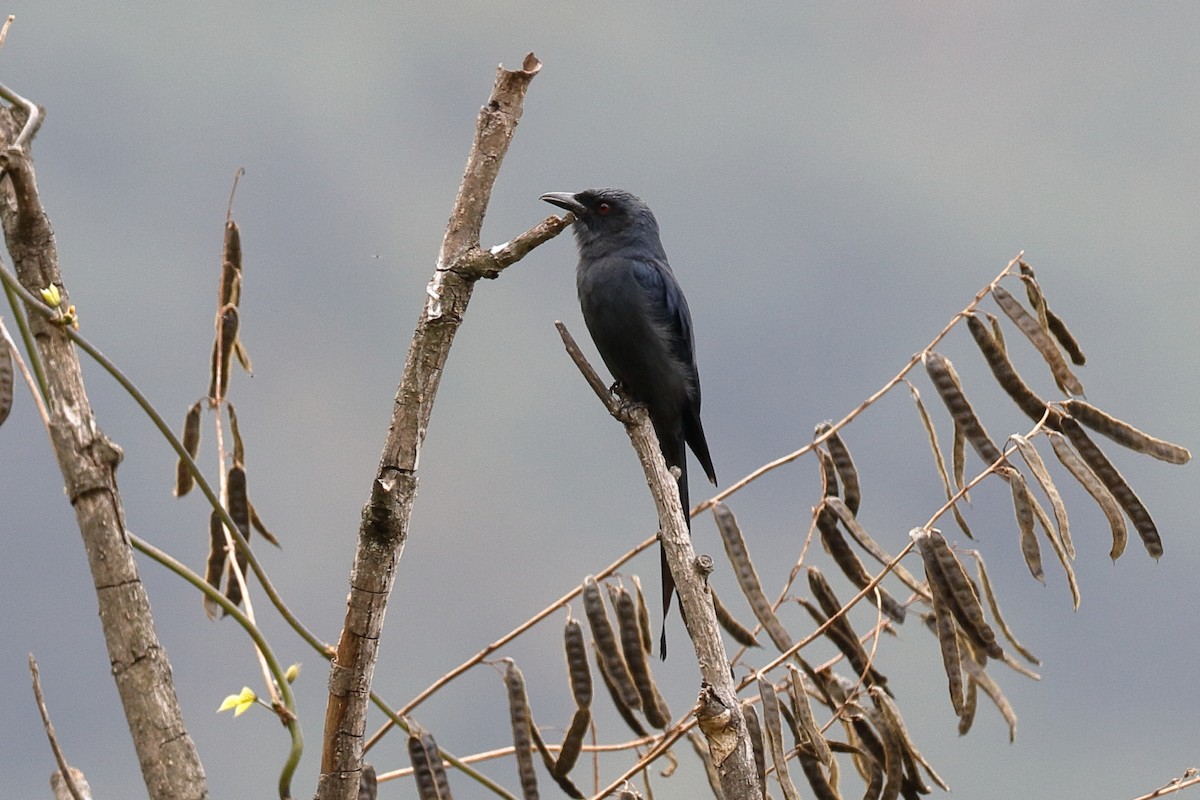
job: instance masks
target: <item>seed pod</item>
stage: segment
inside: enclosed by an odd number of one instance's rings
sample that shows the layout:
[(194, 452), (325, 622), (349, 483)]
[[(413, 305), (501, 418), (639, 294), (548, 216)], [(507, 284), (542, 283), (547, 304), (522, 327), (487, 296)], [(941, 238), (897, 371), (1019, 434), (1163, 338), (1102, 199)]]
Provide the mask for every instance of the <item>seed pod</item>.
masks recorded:
[(812, 790), (814, 797), (818, 800), (842, 800), (833, 788), (822, 767), (821, 762), (801, 749), (798, 755), (798, 759)]
[(242, 271), (242, 250), (240, 240), (240, 231), (236, 223), (231, 218), (226, 221), (222, 256), (223, 262), (229, 263), (238, 271)]
[(552, 774), (559, 777), (566, 776), (576, 764), (581, 753), (584, 739), (591, 722), (591, 715), (589, 710), (585, 708), (577, 708), (563, 741)]
[(849, 716), (850, 726), (861, 745), (864, 758), (861, 759), (860, 773), (868, 783), (868, 789), (864, 797), (878, 797), (881, 793), (884, 781), (883, 769), (886, 758), (884, 747), (880, 734), (867, 718), (863, 709), (855, 703), (856, 712)]
[(884, 752), (883, 762), (885, 777), (885, 783), (880, 795), (880, 800), (897, 800), (904, 780), (903, 771), (904, 764), (902, 743), (897, 735), (893, 732), (880, 713), (876, 712), (870, 715), (874, 725), (878, 731)]
[(574, 700), (578, 709), (589, 709), (593, 695), (592, 677), (587, 657), (582, 628), (577, 620), (569, 618), (564, 629), (564, 642), (569, 680)]
[[(863, 643), (858, 641), (858, 635), (843, 614), (831, 622), (824, 632), (826, 636), (846, 658), (847, 662), (857, 675), (862, 675), (864, 680), (874, 684), (888, 684), (887, 676), (871, 665), (870, 657), (863, 648)], [(807, 600), (802, 599), (798, 601), (819, 627), (823, 625), (830, 619), (819, 608)], [(815, 567), (809, 567), (811, 577), (811, 571)]]
[(760, 647), (752, 631), (740, 623), (723, 604), (715, 591), (709, 586), (716, 618), (723, 629), (737, 642), (745, 647)]
[(958, 428), (975, 449), (980, 458), (988, 465), (998, 461), (1002, 455), (986, 432), (962, 390), (960, 382), (949, 359), (933, 351), (928, 351), (923, 359), (928, 374), (943, 402)]
[[(928, 437), (935, 461), (935, 465), (942, 481), (947, 500), (953, 497), (955, 492), (951, 487), (950, 480), (934, 426), (917, 389), (913, 384), (909, 383), (910, 392)], [(968, 538), (974, 538), (955, 501), (951, 508), (952, 512), (961, 529)], [(957, 470), (963, 463), (965, 455), (961, 446), (962, 440), (956, 425), (955, 430), (956, 459), (955, 464)]]
[(1161, 539), (1155, 525), (1146, 508), (1119, 472), (1073, 418), (1064, 415), (1061, 428), (1083, 460), (1106, 487), (1128, 516), (1139, 534), (1148, 553), (1154, 558), (1160, 558), (1163, 552)]
[(242, 276), (241, 270), (227, 260), (223, 262), (218, 297), (218, 307), (228, 305), (239, 306)]
[(947, 677), (951, 701), (956, 715), (961, 717), (964, 706), (962, 667), (955, 619), (948, 594), (936, 567), (936, 561), (931, 557), (925, 557), (929, 550), (928, 539), (932, 535), (930, 531), (918, 528), (911, 531), (910, 535), (917, 544), (925, 561), (927, 580), (931, 588), (934, 623), (932, 627), (938, 638), (944, 667)]
[[(605, 660), (601, 655), (598, 645), (593, 641), (593, 649), (602, 679), (615, 707), (622, 718), (634, 733), (642, 737), (648, 736), (647, 732), (635, 715), (631, 706), (624, 701), (625, 691), (618, 688), (605, 666)], [(632, 687), (632, 678), (626, 675), (629, 680), (629, 686)], [(637, 695), (635, 687), (632, 694)]]
[[(368, 763), (363, 763), (360, 775), (357, 800), (377, 800), (378, 782), (375, 767)], [(450, 797), (447, 793), (446, 797)]]
[(837, 474), (842, 486), (842, 495), (846, 505), (854, 514), (858, 514), (861, 498), (861, 489), (858, 474), (850, 452), (838, 432), (833, 432), (825, 442), (831, 456)]
[(881, 718), (891, 732), (898, 737), (904, 750), (918, 763), (925, 769), (930, 778), (944, 791), (950, 791), (949, 786), (934, 769), (917, 748), (904, 722), (899, 709), (894, 700), (884, 692), (876, 688), (871, 688), (870, 693), (871, 699), (879, 712)]
[(1009, 726), (1010, 742), (1015, 740), (1017, 718), (1014, 711), (999, 687), (982, 666), (967, 658), (963, 663), (963, 667), (969, 675), (993, 702)]
[(226, 403), (228, 414), (231, 434), (233, 441), (233, 465), (241, 467), (245, 467), (245, 450), (243, 440), (241, 436), (236, 412), (232, 403)]
[(227, 304), (219, 310), (216, 323), (217, 333), (213, 347), (210, 386), (208, 396), (211, 403), (215, 404), (225, 398), (229, 379), (229, 369), (234, 342), (237, 336), (238, 326), (238, 310), (233, 304)]
[(839, 484), (837, 475), (837, 471), (832, 458), (829, 453), (822, 449), (817, 449), (816, 452), (819, 459), (822, 473), (823, 496), (838, 496), (839, 492)]
[(990, 312), (984, 312), (990, 324), (992, 337), (1001, 350), (1006, 352), (1006, 345), (1002, 328), (999, 318), (994, 314)]
[(978, 582), (988, 603), (993, 619), (1007, 640), (1019, 654), (1031, 663), (1041, 665), (1041, 661), (1017, 640), (1004, 619), (994, 592), (981, 554), (977, 551), (969, 551), (976, 561)]
[(1154, 437), (1080, 399), (1070, 399), (1063, 404), (1066, 410), (1078, 421), (1115, 442), (1134, 451), (1146, 454), (1168, 463), (1181, 465), (1190, 461), (1190, 453), (1186, 448)]
[[(846, 542), (837, 526), (837, 516), (827, 509), (823, 508), (818, 512), (816, 522), (824, 548), (832, 557), (843, 573), (857, 589), (864, 589), (872, 580), (861, 561)], [(906, 612), (905, 607), (889, 595), (883, 588), (879, 585), (879, 605), (885, 614), (898, 623), (903, 623)], [(827, 614), (833, 613), (827, 610)]]
[(1023, 436), (1014, 435), (1009, 438), (1014, 442), (1033, 475), (1050, 501), (1056, 522), (1059, 536), (1067, 554), (1073, 559), (1076, 555), (1071, 536), (1065, 505), (1038, 452), (1031, 442)]
[(1020, 473), (1011, 468), (1003, 468), (1001, 472), (1009, 482), (1012, 494), (1015, 517), (1018, 525), (1021, 549), (1026, 563), (1034, 578), (1044, 583), (1044, 573), (1041, 560), (1040, 550), (1034, 529), (1033, 499)]
[(816, 722), (812, 710), (808, 694), (805, 688), (801, 671), (793, 664), (788, 664), (789, 676), (788, 690), (799, 733), (799, 744), (809, 746), (812, 753), (820, 763), (828, 767), (833, 763), (833, 757), (829, 745)]
[(766, 735), (766, 739), (776, 770), (776, 777), (781, 787), (785, 800), (800, 800), (800, 796), (790, 778), (783, 741), (780, 706), (774, 687), (766, 677), (759, 675), (758, 683), (763, 706), (763, 726)]
[(1061, 318), (1047, 307), (1046, 311), (1049, 330), (1076, 366), (1083, 366), (1086, 362), (1086, 358), (1078, 343)]
[(10, 347), (5, 339), (0, 339), (0, 426), (7, 419), (10, 414), (14, 397), (15, 385), (13, 354)]
[[(181, 442), (185, 450), (194, 461), (197, 455), (201, 437), (201, 403), (197, 402), (189, 408), (187, 413)], [(185, 495), (194, 487), (194, 477), (186, 462), (181, 458), (178, 463), (174, 496), (181, 497)]]
[[(223, 523), (217, 512), (213, 511), (210, 516), (210, 547), (206, 562), (205, 575), (205, 581), (214, 588), (219, 590), (227, 552)], [(214, 620), (220, 607), (206, 595), (204, 599), (204, 608), (207, 616)]]
[(1084, 394), (1084, 389), (1077, 377), (1072, 373), (1056, 343), (1035, 317), (1031, 316), (1017, 299), (1000, 286), (996, 286), (992, 292), (994, 298), (1004, 312), (1026, 336), (1043, 357), (1061, 391), (1068, 394)]
[(754, 704), (744, 700), (741, 704), (743, 715), (751, 745), (757, 771), (760, 793), (765, 798), (766, 796), (766, 759), (764, 747), (764, 739), (758, 715)]
[(643, 647), (647, 652), (651, 652), (653, 647), (651, 624), (648, 608), (642, 589), (640, 580), (637, 575), (633, 575), (631, 579), (635, 587), (635, 594), (637, 602), (638, 620), (642, 638)]
[(713, 507), (713, 515), (738, 582), (756, 617), (763, 626), (777, 648), (782, 652), (788, 650), (793, 644), (791, 637), (777, 617), (770, 603), (763, 592), (759, 578), (748, 553), (744, 539), (732, 511), (723, 503), (718, 502)]
[(957, 729), (960, 736), (966, 736), (972, 727), (978, 706), (978, 684), (968, 676), (965, 686), (963, 711), (959, 718)]
[(622, 702), (630, 708), (641, 708), (641, 699), (619, 647), (597, 584), (593, 576), (586, 576), (582, 596), (585, 611), (602, 668), (621, 694)]
[(444, 769), (440, 752), (432, 735), (414, 726), (410, 732), (407, 743), (419, 800), (451, 800), (446, 773)]
[(1003, 658), (1003, 652), (996, 640), (995, 634), (986, 621), (976, 589), (955, 554), (950, 549), (944, 538), (936, 530), (929, 530), (917, 542), (931, 586), (935, 593), (941, 593), (963, 632), (989, 656), (998, 659)]
[(1080, 603), (1080, 595), (1076, 579), (1071, 561), (1062, 542), (1056, 534), (1048, 515), (1039, 502), (1031, 494), (1030, 497), (1037, 522), (1043, 531), (1064, 570), (1073, 599), (1074, 607), (1077, 611)]
[[(1004, 350), (977, 316), (973, 314), (967, 316), (968, 328), (983, 355), (995, 379), (1021, 410), (1035, 421), (1040, 421), (1046, 413), (1046, 403), (1034, 393), (1016, 371)], [(1056, 411), (1050, 417), (1057, 416)]]
[[(894, 559), (882, 549), (863, 527), (841, 498), (825, 498), (825, 504), (838, 518), (844, 528), (858, 544), (883, 566), (890, 564)], [(892, 569), (893, 574), (914, 592), (923, 597), (928, 598), (928, 588), (917, 579), (901, 564), (897, 563)]]
[(1075, 451), (1063, 435), (1052, 430), (1047, 434), (1057, 458), (1093, 498), (1101, 508), (1110, 526), (1113, 540), (1110, 555), (1114, 561), (1123, 553), (1127, 542), (1127, 529), (1120, 507), (1111, 493)]
[(538, 800), (539, 795), (532, 755), (532, 722), (523, 675), (512, 659), (504, 659), (507, 663), (504, 679), (508, 700), (511, 725), (519, 778), (525, 800)]
[(635, 603), (629, 592), (622, 587), (614, 592), (614, 606), (617, 616), (622, 650), (628, 667), (641, 701), (641, 706), (648, 722), (656, 728), (663, 729), (670, 724), (669, 713), (657, 703), (660, 697), (654, 683), (642, 644)]
[(277, 547), (281, 547), (279, 540), (265, 525), (260, 518), (254, 506), (250, 502), (249, 507), (251, 527), (270, 543)]
[(531, 724), (530, 729), (531, 737), (535, 746), (542, 758), (544, 765), (552, 778), (568, 796), (580, 800), (585, 800), (583, 793), (579, 790), (565, 773), (557, 775), (557, 761), (549, 749), (535, 724)]

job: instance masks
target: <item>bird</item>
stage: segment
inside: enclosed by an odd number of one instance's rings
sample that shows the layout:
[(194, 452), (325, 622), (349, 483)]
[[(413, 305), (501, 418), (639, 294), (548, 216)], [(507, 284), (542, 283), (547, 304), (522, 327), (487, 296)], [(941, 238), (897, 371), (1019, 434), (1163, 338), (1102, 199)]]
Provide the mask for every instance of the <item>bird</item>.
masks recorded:
[[(573, 231), (578, 248), (577, 291), (585, 324), (601, 357), (624, 396), (645, 406), (668, 468), (677, 468), (679, 497), (690, 532), (686, 447), (690, 448), (712, 484), (718, 483), (700, 417), (701, 393), (690, 310), (661, 243), (658, 223), (647, 203), (621, 189), (605, 188), (543, 194), (540, 199), (574, 213)], [(660, 657), (666, 659), (666, 618), (676, 588), (661, 545), (663, 627), (660, 643)]]

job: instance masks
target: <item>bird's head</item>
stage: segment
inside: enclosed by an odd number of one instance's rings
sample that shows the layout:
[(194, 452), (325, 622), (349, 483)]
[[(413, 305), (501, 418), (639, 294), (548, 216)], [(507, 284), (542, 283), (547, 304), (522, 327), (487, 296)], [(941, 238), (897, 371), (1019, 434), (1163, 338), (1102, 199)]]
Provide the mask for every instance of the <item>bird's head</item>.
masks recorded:
[(573, 229), (581, 250), (597, 254), (630, 245), (638, 245), (661, 251), (657, 222), (649, 207), (637, 197), (619, 188), (587, 189), (576, 193), (556, 192), (541, 195), (542, 200), (571, 212), (577, 217)]

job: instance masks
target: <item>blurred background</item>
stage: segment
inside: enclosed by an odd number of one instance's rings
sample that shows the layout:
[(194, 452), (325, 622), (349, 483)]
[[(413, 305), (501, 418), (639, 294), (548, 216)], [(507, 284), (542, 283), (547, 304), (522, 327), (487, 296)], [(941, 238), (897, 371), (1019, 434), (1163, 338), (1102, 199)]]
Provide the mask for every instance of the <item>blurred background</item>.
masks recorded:
[[(885, 382), (1021, 250), (1090, 358), (1080, 374), (1091, 402), (1194, 451), (1199, 441), (1196, 313), (1200, 150), (1200, 6), (1014, 3), (683, 4), (502, 2), (402, 4), (9, 4), (17, 20), (0, 54), (0, 81), (48, 109), (33, 150), (66, 281), (87, 337), (118, 362), (175, 425), (206, 388), (224, 214), (234, 170), (246, 167), (234, 204), (246, 255), (241, 334), (257, 367), (253, 379), (236, 372), (231, 391), (247, 444), (250, 497), (284, 547), (259, 551), (282, 593), (313, 630), (332, 642), (340, 629), (358, 520), (379, 456), (401, 367), (474, 131), (498, 62), (516, 68), (530, 49), (544, 62), (492, 199), (483, 244), (503, 242), (552, 213), (540, 193), (613, 184), (634, 191), (653, 207), (695, 320), (706, 429), (722, 486), (807, 442), (816, 422), (840, 418)], [(574, 291), (575, 245), (563, 235), (478, 289), (447, 366), (420, 466), (421, 489), (386, 626), (374, 687), (397, 705), (654, 532), (654, 510), (631, 447), (565, 356), (552, 323), (560, 318), (586, 343)], [(1135, 798), (1198, 764), (1196, 471), (1104, 446), (1158, 520), (1166, 553), (1156, 564), (1135, 539), (1114, 566), (1104, 517), (1053, 463), (1072, 513), (1083, 605), (1074, 613), (1061, 571), (1047, 552), (1047, 586), (1033, 581), (1021, 560), (1006, 487), (994, 480), (976, 490), (969, 517), (1016, 635), (1044, 660), (1039, 683), (993, 667), (1021, 720), (1014, 745), (996, 710), (982, 701), (974, 731), (959, 739), (934, 638), (910, 622), (878, 654), (916, 741), (961, 797), (1092, 796)], [(0, 433), (0, 588), (0, 769), (9, 797), (46, 797), (53, 764), (29, 689), (26, 653), (35, 652), (58, 736), (99, 797), (135, 797), (144, 791), (109, 671), (84, 554), (56, 464), (25, 393)], [(194, 592), (152, 562), (139, 561), (214, 797), (271, 797), (288, 740), (270, 714), (216, 715), (222, 697), (261, 682), (249, 643), (231, 623), (209, 623)], [(902, 386), (844, 431), (863, 477), (863, 522), (893, 552), (941, 504), (941, 488), (908, 393)], [(99, 424), (126, 452), (119, 474), (131, 530), (201, 569), (209, 516), (199, 496), (172, 499), (173, 453), (100, 368), (84, 365)], [(808, 459), (775, 472), (731, 499), (769, 595), (782, 589), (821, 486)], [(465, 754), (506, 744), (507, 712), (500, 677), (484, 666), (420, 708), (416, 716), (449, 751)], [(570, 716), (558, 613), (511, 648), (530, 683), (534, 715), (556, 741)], [(311, 795), (318, 766), (327, 666), (276, 620), (257, 593), (259, 614), (283, 661), (304, 663), (297, 689), (308, 748), (294, 791)], [(995, 438), (1030, 428), (992, 382), (964, 329), (941, 344)], [(677, 615), (670, 619), (673, 658), (655, 670), (676, 716), (694, 701), (698, 674)], [(736, 614), (747, 620), (709, 516), (694, 521), (696, 549), (719, 556), (715, 581)], [(654, 784), (662, 797), (698, 796), (703, 779), (685, 745), (680, 776)], [(1056, 396), (1042, 363), (1010, 328), (1009, 345), (1024, 374), (1045, 396)], [(369, 755), (380, 771), (408, 765), (402, 737), (389, 737)], [(627, 733), (600, 697), (602, 740), (623, 741)], [(923, 375), (914, 375), (948, 443), (948, 420)], [(659, 585), (653, 552), (631, 565), (650, 588)], [(486, 770), (516, 791), (515, 767), (496, 761)], [(200, 462), (216, 476), (210, 415)], [(381, 786), (380, 797), (415, 797), (411, 781)], [(452, 773), (456, 797), (485, 795)], [(785, 619), (798, 631), (809, 624), (789, 605)], [(693, 469), (693, 500), (710, 496)]]

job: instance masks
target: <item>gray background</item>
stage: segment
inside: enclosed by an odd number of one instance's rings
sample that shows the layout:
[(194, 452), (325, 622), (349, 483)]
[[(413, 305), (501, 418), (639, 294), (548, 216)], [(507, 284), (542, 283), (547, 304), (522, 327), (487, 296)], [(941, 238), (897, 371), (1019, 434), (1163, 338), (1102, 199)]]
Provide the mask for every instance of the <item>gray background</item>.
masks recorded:
[[(261, 554), (294, 610), (327, 640), (338, 635), (358, 514), (375, 467), (405, 351), (493, 68), (534, 50), (544, 63), (493, 199), (484, 244), (500, 243), (546, 216), (539, 193), (613, 184), (641, 194), (656, 211), (695, 319), (709, 441), (724, 485), (804, 443), (816, 422), (842, 416), (883, 383), (1022, 248), (1091, 359), (1081, 375), (1092, 401), (1166, 438), (1197, 446), (1196, 288), (1200, 6), (1172, 2), (1099, 12), (1093, 3), (671, 4), (495, 3), (333, 7), (329, 4), (13, 4), (18, 21), (0, 55), (0, 80), (49, 109), (36, 145), (40, 184), (84, 334), (122, 365), (173, 422), (204, 392), (225, 205), (233, 170), (247, 167), (235, 204), (246, 253), (243, 334), (258, 370), (231, 390), (247, 437), (251, 497), (286, 547)], [(573, 293), (574, 245), (562, 236), (477, 292), (446, 371), (421, 465), (421, 489), (376, 672), (376, 688), (398, 704), (653, 531), (653, 510), (625, 435), (602, 411), (559, 346), (555, 318), (586, 339)], [(970, 516), (1017, 635), (1045, 660), (1040, 684), (994, 667), (1021, 719), (1015, 745), (992, 707), (981, 707), (974, 732), (958, 740), (933, 637), (911, 623), (879, 655), (921, 747), (962, 797), (1137, 796), (1197, 763), (1195, 466), (1172, 467), (1107, 447), (1158, 519), (1167, 554), (1155, 564), (1135, 539), (1114, 567), (1101, 514), (1063, 479), (1074, 517), (1083, 607), (1073, 614), (1061, 573), (1050, 559), (1045, 588), (1022, 565), (1003, 484), (978, 489)], [(83, 552), (53, 459), (25, 394), (1, 434), (0, 768), (6, 797), (44, 797), (52, 762), (28, 689), (25, 654), (36, 652), (62, 744), (101, 798), (143, 793), (108, 669)], [(215, 797), (270, 796), (287, 741), (269, 714), (215, 715), (220, 698), (258, 680), (251, 649), (233, 625), (208, 623), (193, 592), (151, 562), (141, 568)], [(131, 529), (200, 568), (208, 514), (198, 498), (171, 499), (172, 453), (98, 367), (86, 366), (99, 423), (127, 452), (120, 474)], [(928, 450), (905, 391), (888, 397), (845, 433), (864, 474), (864, 520), (891, 550), (941, 502)], [(732, 499), (769, 592), (783, 586), (820, 484), (808, 459), (773, 474)], [(461, 754), (503, 745), (508, 732), (501, 682), (482, 667), (418, 712), (446, 748)], [(539, 722), (564, 726), (570, 711), (559, 651), (560, 613), (512, 649), (528, 676)], [(282, 660), (305, 663), (298, 689), (308, 748), (295, 793), (309, 795), (317, 767), (327, 669), (258, 604)], [(990, 382), (964, 330), (945, 343), (994, 436), (1029, 428)], [(658, 671), (676, 715), (694, 698), (696, 675), (677, 616), (670, 625), (676, 655)], [(1054, 388), (1031, 350), (1009, 333), (1024, 373), (1047, 395)], [(697, 773), (685, 748), (686, 777), (656, 784), (661, 797), (695, 796)], [(397, 736), (371, 755), (381, 770), (408, 763)], [(721, 551), (710, 518), (695, 523), (698, 550)], [(716, 582), (746, 618), (721, 557)], [(656, 555), (633, 566), (657, 587)], [(511, 763), (488, 769), (515, 790)], [(605, 711), (603, 739), (625, 736)], [(460, 798), (482, 793), (453, 775)], [(405, 781), (380, 796), (415, 796)], [(210, 428), (202, 463), (215, 468)]]

